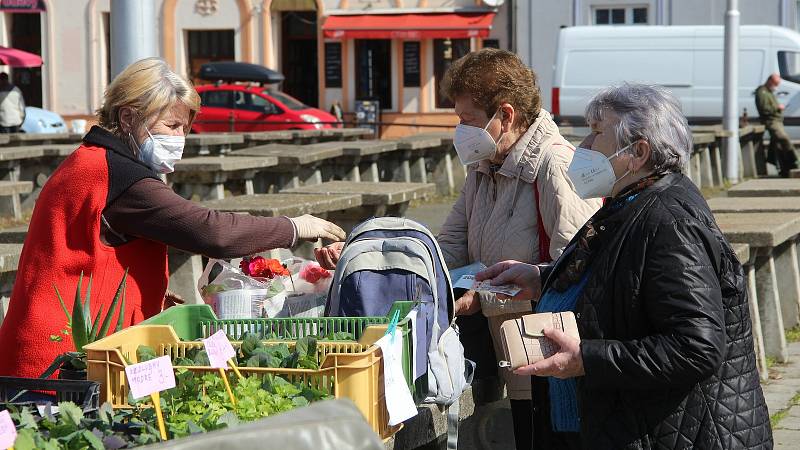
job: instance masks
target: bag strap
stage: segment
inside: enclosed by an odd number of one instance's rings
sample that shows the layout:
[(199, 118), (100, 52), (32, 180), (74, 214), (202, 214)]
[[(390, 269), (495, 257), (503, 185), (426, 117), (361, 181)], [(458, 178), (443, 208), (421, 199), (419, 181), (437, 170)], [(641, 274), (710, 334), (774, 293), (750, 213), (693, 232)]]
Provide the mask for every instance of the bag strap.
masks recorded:
[(460, 394), (453, 403), (447, 407), (447, 450), (458, 450), (458, 433), (460, 409)]
[(539, 263), (553, 261), (549, 253), (550, 239), (544, 227), (541, 211), (540, 195), (538, 185), (538, 178), (533, 182), (535, 198), (537, 209), (537, 226), (539, 246)]

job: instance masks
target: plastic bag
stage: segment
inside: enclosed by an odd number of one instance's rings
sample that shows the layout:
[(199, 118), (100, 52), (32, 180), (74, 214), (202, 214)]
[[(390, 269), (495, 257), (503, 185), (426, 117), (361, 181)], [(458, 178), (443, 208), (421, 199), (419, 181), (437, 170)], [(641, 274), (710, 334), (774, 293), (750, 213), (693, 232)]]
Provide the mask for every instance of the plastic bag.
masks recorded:
[[(283, 288), (279, 280), (257, 279), (244, 274), (240, 269), (222, 260), (210, 259), (198, 281), (198, 289), (205, 303), (210, 305), (219, 319), (259, 318), (265, 316), (271, 317), (283, 308), (283, 300), (286, 294), (280, 295)], [(215, 265), (221, 266), (221, 272), (209, 284), (209, 276)]]
[(284, 303), (284, 307), (280, 314), (285, 317), (322, 317), (327, 299), (327, 295), (332, 281), (332, 274), (319, 266), (317, 262), (294, 257), (283, 262), (292, 275), (283, 282), (288, 292)]

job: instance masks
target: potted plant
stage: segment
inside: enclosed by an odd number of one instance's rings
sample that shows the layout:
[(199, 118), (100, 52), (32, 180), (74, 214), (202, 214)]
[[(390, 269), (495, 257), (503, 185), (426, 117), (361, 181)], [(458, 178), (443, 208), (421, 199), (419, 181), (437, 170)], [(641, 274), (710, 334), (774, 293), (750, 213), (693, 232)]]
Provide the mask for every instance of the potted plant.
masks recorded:
[[(59, 379), (86, 380), (86, 355), (82, 348), (88, 344), (107, 336), (111, 323), (112, 317), (117, 316), (117, 322), (114, 332), (120, 331), (123, 327), (125, 306), (125, 296), (127, 273), (127, 268), (117, 289), (109, 308), (101, 322), (102, 307), (99, 308), (93, 321), (90, 314), (91, 298), (92, 275), (90, 275), (86, 290), (85, 296), (82, 297), (82, 291), (83, 271), (81, 273), (76, 291), (71, 315), (58, 289), (54, 284), (55, 292), (67, 320), (66, 328), (61, 332), (65, 336), (72, 336), (74, 350), (58, 356), (39, 378), (47, 378), (59, 369)], [(62, 335), (51, 335), (49, 340), (59, 342), (63, 340)]]

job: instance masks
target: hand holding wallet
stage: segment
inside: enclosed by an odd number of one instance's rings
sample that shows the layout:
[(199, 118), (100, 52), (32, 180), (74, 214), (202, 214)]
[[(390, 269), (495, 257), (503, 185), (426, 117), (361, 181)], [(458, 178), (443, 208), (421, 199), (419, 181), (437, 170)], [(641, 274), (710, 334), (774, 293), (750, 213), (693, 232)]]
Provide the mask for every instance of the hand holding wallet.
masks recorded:
[(501, 325), (500, 332), (501, 340), (506, 360), (500, 362), (500, 367), (508, 367), (512, 370), (543, 360), (555, 354), (559, 349), (556, 343), (544, 336), (543, 329), (548, 328), (558, 329), (570, 336), (580, 340), (575, 316), (571, 311), (554, 313), (541, 313), (526, 315), (519, 318), (506, 321)]

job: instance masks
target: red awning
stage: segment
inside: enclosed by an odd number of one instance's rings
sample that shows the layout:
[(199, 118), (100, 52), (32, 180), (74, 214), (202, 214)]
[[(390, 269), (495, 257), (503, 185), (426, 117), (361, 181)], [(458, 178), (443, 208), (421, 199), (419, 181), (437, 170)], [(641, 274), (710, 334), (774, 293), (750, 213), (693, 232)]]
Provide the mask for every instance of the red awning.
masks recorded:
[(325, 38), (342, 39), (411, 39), (488, 37), (495, 13), (453, 13), (362, 15), (329, 16), (322, 27)]
[(17, 49), (4, 47), (0, 46), (0, 65), (7, 65), (14, 68), (18, 68), (37, 67), (42, 66), (43, 62), (40, 56), (32, 53)]

